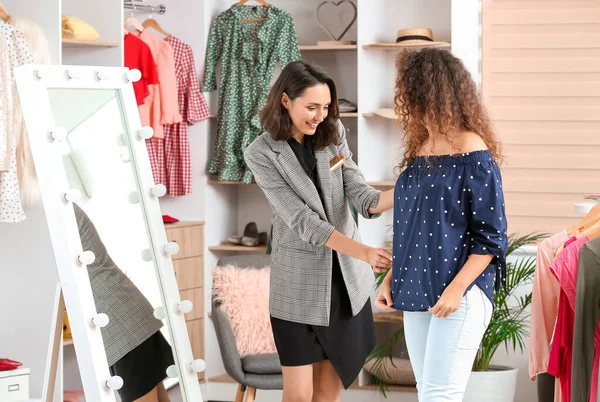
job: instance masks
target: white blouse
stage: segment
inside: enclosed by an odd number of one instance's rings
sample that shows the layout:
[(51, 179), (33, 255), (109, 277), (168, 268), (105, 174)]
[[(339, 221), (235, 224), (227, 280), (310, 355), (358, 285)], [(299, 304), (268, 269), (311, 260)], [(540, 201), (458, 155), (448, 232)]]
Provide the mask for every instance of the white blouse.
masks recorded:
[(17, 99), (13, 72), (15, 67), (34, 62), (24, 35), (10, 25), (0, 20), (0, 222), (20, 222), (26, 218), (21, 202), (17, 172), (15, 136), (13, 134), (13, 124)]

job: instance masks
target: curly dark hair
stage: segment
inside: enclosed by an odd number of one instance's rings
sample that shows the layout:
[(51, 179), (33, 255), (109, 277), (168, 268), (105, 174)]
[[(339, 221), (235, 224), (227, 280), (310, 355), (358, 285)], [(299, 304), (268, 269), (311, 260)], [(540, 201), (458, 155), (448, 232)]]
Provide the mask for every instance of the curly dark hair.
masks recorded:
[(456, 145), (459, 133), (467, 131), (479, 134), (491, 152), (495, 161), (500, 164), (503, 158), (500, 142), (494, 132), (488, 114), (471, 75), (461, 61), (446, 50), (431, 48), (426, 48), (418, 51), (406, 51), (399, 54), (397, 61), (397, 73), (394, 104), (396, 114), (400, 116), (400, 125), (404, 133), (403, 142), (404, 152), (403, 159), (399, 166), (401, 170), (415, 158), (425, 142), (429, 139), (429, 131), (439, 134), (458, 152)]

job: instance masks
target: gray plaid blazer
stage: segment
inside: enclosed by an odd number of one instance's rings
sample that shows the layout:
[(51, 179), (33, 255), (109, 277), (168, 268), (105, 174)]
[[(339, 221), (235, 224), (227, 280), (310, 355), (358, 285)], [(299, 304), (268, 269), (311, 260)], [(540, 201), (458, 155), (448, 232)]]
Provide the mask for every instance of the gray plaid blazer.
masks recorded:
[(101, 330), (109, 367), (111, 366), (132, 350), (159, 330), (163, 324), (153, 316), (153, 307), (140, 291), (112, 260), (92, 222), (84, 211), (77, 205), (73, 203), (83, 249), (92, 251), (95, 255), (95, 261), (87, 267), (97, 312), (107, 314), (109, 318), (109, 324)]
[[(373, 218), (380, 215), (370, 215), (367, 209), (378, 204), (380, 192), (366, 184), (362, 174), (353, 160), (346, 139), (345, 129), (339, 121), (339, 142), (316, 152), (318, 174), (324, 198), (324, 206), (315, 187), (297, 159), (287, 141), (275, 141), (269, 133), (263, 133), (246, 149), (244, 155), (246, 163), (254, 175), (257, 183), (266, 195), (273, 212), (272, 258), (270, 280), (270, 312), (273, 317), (300, 323), (325, 326), (329, 324), (332, 266), (332, 250), (324, 246), (334, 229), (357, 241), (361, 241), (358, 229), (348, 207), (348, 199), (358, 212), (366, 218)], [(369, 264), (338, 252), (339, 260), (350, 299), (353, 315), (357, 314), (364, 306), (374, 288), (374, 274)], [(347, 160), (346, 164), (331, 173), (330, 160), (339, 154)]]

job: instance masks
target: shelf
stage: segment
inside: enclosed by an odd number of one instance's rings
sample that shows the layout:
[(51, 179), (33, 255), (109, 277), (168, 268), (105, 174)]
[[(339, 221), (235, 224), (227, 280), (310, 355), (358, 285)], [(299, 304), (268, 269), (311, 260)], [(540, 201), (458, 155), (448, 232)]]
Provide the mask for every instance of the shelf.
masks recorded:
[(395, 311), (397, 312), (381, 313), (375, 313), (373, 314), (374, 320), (374, 322), (399, 323), (403, 322), (403, 312), (401, 311)]
[[(365, 118), (381, 118), (389, 120), (396, 121), (398, 120), (398, 116), (394, 114), (393, 113), (395, 112), (391, 111), (386, 112), (390, 115), (389, 116), (387, 115), (383, 116), (374, 112), (363, 113), (362, 116)], [(393, 117), (392, 118), (392, 113), (393, 115)]]
[(357, 50), (358, 46), (356, 45), (346, 45), (330, 46), (308, 45), (301, 45), (300, 47), (299, 45), (300, 51), (331, 51), (352, 50)]
[(63, 342), (63, 346), (70, 346), (74, 344), (73, 339), (64, 339)]
[(384, 180), (382, 181), (371, 181), (366, 183), (373, 187), (395, 187), (396, 180)]
[(210, 251), (223, 252), (261, 252), (266, 253), (267, 249), (267, 245), (254, 247), (240, 246), (223, 244), (218, 246), (212, 246), (208, 248)]
[(206, 223), (202, 221), (178, 221), (180, 222), (165, 223), (163, 222), (165, 229), (181, 228), (194, 226), (203, 225)]
[(432, 47), (434, 48), (449, 49), (451, 48), (451, 44), (448, 42), (430, 42), (432, 43), (415, 44), (409, 45), (405, 44), (387, 43), (379, 43), (363, 45), (363, 49), (369, 49), (391, 51), (396, 51), (408, 49), (409, 50), (415, 50)]
[(64, 47), (119, 47), (121, 43), (113, 42), (94, 41), (84, 40), (62, 39), (62, 43)]
[[(340, 117), (358, 117), (358, 113), (356, 112), (348, 112), (344, 113), (340, 113)], [(217, 115), (212, 114), (208, 116), (210, 117), (208, 118), (215, 119), (217, 118)]]
[(235, 181), (226, 181), (216, 180), (212, 179), (214, 180), (208, 180), (208, 184), (215, 185), (254, 185), (257, 183), (246, 183)]

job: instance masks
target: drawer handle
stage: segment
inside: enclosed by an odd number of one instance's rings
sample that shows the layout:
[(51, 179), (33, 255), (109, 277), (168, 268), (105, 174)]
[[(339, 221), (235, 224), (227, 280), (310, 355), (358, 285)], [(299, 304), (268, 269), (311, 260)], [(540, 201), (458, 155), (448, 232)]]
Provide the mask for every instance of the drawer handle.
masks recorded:
[(18, 384), (8, 385), (8, 391), (11, 392), (19, 391), (20, 389), (20, 385)]

